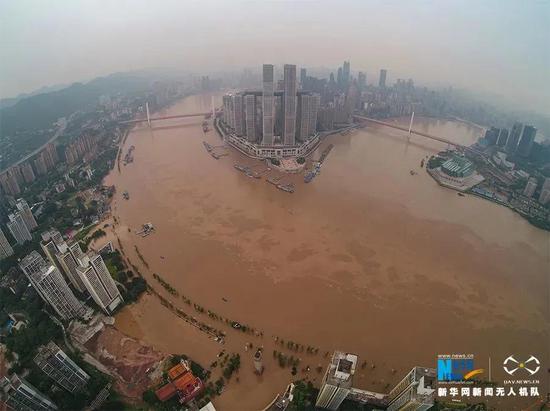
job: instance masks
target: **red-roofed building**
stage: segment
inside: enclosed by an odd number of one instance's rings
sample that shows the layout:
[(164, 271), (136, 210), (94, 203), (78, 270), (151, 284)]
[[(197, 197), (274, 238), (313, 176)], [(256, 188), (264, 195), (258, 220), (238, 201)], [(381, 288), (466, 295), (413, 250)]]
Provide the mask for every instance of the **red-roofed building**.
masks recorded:
[(190, 372), (188, 372), (177, 379), (173, 383), (176, 387), (180, 399), (180, 403), (183, 404), (189, 401), (197, 396), (205, 388), (200, 378), (196, 377)]
[(190, 370), (186, 367), (185, 367), (184, 363), (180, 363), (168, 370), (168, 376), (171, 381), (173, 381), (183, 374)]
[(179, 398), (179, 402), (183, 404), (196, 397), (204, 389), (204, 385), (200, 379), (200, 378), (194, 376), (186, 362), (182, 361), (181, 363), (173, 367), (168, 371), (168, 375), (170, 382), (155, 391), (155, 393), (158, 399), (163, 402), (173, 398), (177, 393)]
[(163, 402), (168, 400), (172, 398), (177, 392), (176, 388), (173, 383), (169, 383), (156, 390), (155, 393), (158, 399)]

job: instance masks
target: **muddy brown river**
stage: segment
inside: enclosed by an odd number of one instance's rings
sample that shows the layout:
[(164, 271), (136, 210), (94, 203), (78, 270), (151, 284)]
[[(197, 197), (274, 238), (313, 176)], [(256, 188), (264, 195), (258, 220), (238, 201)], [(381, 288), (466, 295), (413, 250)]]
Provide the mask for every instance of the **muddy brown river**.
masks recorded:
[[(303, 366), (326, 366), (325, 353), (337, 349), (359, 354), (359, 362), (368, 364), (356, 372), (354, 386), (384, 393), (415, 365), (435, 367), (437, 354), (474, 353), (477, 368), (486, 368), (491, 357), (493, 379), (503, 380), (502, 361), (511, 354), (521, 357), (536, 356), (542, 361), (541, 386), (548, 388), (550, 233), (537, 229), (509, 209), (472, 196), (458, 197), (456, 192), (438, 186), (420, 165), (422, 159), (446, 147), (415, 135), (408, 141), (405, 132), (374, 125), (353, 133), (328, 137), (312, 157), (317, 159), (325, 146), (335, 144), (316, 179), (305, 185), (302, 176), (283, 177), (297, 186), (293, 194), (286, 193), (267, 183), (265, 177), (276, 175), (270, 171), (261, 179), (249, 178), (232, 167), (234, 163), (246, 164), (261, 172), (264, 164), (244, 157), (232, 149), (216, 148), (229, 154), (216, 161), (205, 151), (203, 140), (213, 145), (223, 144), (214, 130), (203, 133), (200, 118), (159, 122), (152, 128), (138, 127), (129, 134), (122, 153), (134, 144), (134, 162), (110, 174), (106, 181), (118, 189), (112, 208), (120, 223), (115, 229), (126, 252), (156, 290), (165, 291), (151, 276), (156, 272), (180, 292), (205, 307), (262, 331), (263, 337), (248, 336), (228, 328), (226, 345), (222, 346), (177, 318), (149, 295), (117, 316), (117, 327), (168, 353), (186, 353), (207, 366), (222, 348), (242, 354), (243, 360), (238, 383), (233, 380), (214, 404), (221, 410), (260, 410), (293, 379), (307, 377), (318, 382), (323, 374), (302, 371)], [(483, 131), (462, 122), (416, 118), (414, 128), (461, 143), (472, 143)], [(271, 356), (273, 349), (285, 350), (274, 342), (274, 336), (319, 348), (319, 355), (298, 354), (302, 358), (297, 378), (278, 366)], [(166, 115), (210, 110), (211, 95), (190, 96), (161, 113)], [(248, 341), (265, 346), (266, 370), (262, 377), (256, 377), (244, 345)], [(132, 233), (146, 222), (153, 222), (157, 232), (144, 238)], [(133, 250), (136, 244), (150, 268), (144, 268)], [(181, 300), (165, 293), (176, 305), (186, 308)], [(129, 190), (130, 200), (122, 199), (122, 190)], [(407, 125), (409, 119), (395, 120)]]

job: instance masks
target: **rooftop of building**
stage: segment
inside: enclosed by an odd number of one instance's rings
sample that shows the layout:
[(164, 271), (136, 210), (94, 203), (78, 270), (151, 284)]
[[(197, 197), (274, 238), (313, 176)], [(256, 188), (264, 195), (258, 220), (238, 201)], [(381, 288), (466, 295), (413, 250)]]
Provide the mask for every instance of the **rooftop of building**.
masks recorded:
[(43, 261), (43, 257), (35, 250), (34, 250), (28, 254), (20, 261), (19, 265), (21, 266), (25, 266), (31, 263), (37, 259), (42, 259)]
[(173, 398), (177, 391), (176, 388), (173, 383), (169, 383), (161, 387), (155, 391), (155, 394), (159, 400), (163, 402)]
[(358, 359), (358, 355), (336, 351), (335, 351), (332, 357), (327, 374), (327, 383), (334, 385), (347, 386), (351, 387), (352, 381), (352, 376), (354, 375)]
[(181, 375), (185, 373), (190, 370), (182, 363), (179, 363), (173, 367), (169, 369), (168, 374), (169, 379), (173, 381)]
[(436, 377), (436, 370), (432, 368), (426, 368), (417, 366), (413, 369), (414, 373), (414, 381), (418, 381), (423, 377), (424, 377), (425, 385), (428, 386), (430, 385), (429, 382), (435, 383)]

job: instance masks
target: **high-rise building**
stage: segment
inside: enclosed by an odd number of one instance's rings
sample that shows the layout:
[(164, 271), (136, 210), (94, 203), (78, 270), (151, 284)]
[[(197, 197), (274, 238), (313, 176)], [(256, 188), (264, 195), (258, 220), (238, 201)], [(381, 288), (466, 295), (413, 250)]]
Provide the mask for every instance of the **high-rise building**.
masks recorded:
[(31, 277), (33, 275), (37, 273), (44, 267), (48, 266), (48, 264), (40, 254), (35, 250), (27, 255), (19, 262), (19, 266), (23, 272), (27, 277)]
[(537, 182), (536, 178), (532, 177), (530, 178), (529, 178), (524, 189), (523, 194), (528, 197), (532, 197), (534, 194), (536, 190), (537, 186)]
[(537, 131), (535, 127), (528, 125), (524, 126), (522, 134), (517, 147), (517, 154), (523, 157), (527, 157), (530, 155)]
[(332, 71), (329, 76), (329, 86), (333, 89), (336, 84), (335, 77), (334, 78), (334, 74)]
[(262, 122), (263, 126), (262, 145), (273, 145), (274, 135), (274, 68), (272, 64), (263, 64), (263, 72), (262, 105)]
[(13, 172), (9, 169), (0, 175), (0, 186), (6, 194), (14, 196), (20, 194), (21, 191), (19, 185), (15, 176)]
[(509, 133), (508, 129), (503, 129), (505, 128), (501, 129), (498, 135), (497, 143), (496, 143), (498, 147), (504, 148), (506, 146), (508, 139)]
[(350, 83), (350, 62), (348, 61), (344, 61), (343, 66), (342, 75), (343, 85), (346, 90)]
[(42, 233), (41, 234), (42, 241), (40, 245), (46, 256), (50, 260), (51, 264), (55, 265), (58, 263), (56, 259), (56, 254), (60, 252), (60, 247), (64, 242), (62, 236), (58, 230), (52, 228)]
[(19, 165), (13, 165), (9, 170), (11, 174), (15, 179), (16, 182), (20, 185), (22, 185), (24, 182), (24, 177), (22, 173), (22, 171)]
[(505, 148), (507, 152), (512, 154), (516, 151), (521, 134), (523, 126), (521, 123), (516, 122), (512, 127), (510, 134), (508, 137)]
[(379, 87), (384, 88), (386, 87), (386, 83), (387, 71), (386, 69), (382, 69), (380, 70), (379, 83)]
[(47, 173), (48, 169), (43, 156), (40, 154), (38, 154), (34, 161), (33, 160), (35, 172), (39, 175), (43, 175)]
[(82, 391), (91, 377), (72, 360), (52, 341), (48, 345), (39, 347), (38, 352), (34, 359), (35, 364), (47, 375), (59, 385), (70, 392)]
[(332, 410), (337, 410), (340, 405), (351, 391), (353, 380), (358, 358), (357, 355), (335, 351), (322, 381), (318, 396), (316, 402), (316, 407)]
[(337, 71), (336, 81), (338, 89), (342, 90), (344, 88), (343, 79), (343, 72), (342, 67), (339, 67)]
[(550, 176), (549, 178), (545, 178), (544, 182), (542, 186), (541, 191), (539, 198), (539, 202), (544, 205), (550, 202)]
[(244, 133), (244, 129), (243, 106), (243, 96), (240, 94), (236, 94), (232, 96), (233, 104), (233, 114), (234, 118), (232, 122), (234, 126), (235, 134), (241, 137)]
[(230, 116), (231, 106), (231, 97), (228, 93), (222, 97), (223, 107), (223, 122), (228, 125), (230, 125), (230, 121), (231, 115)]
[(84, 253), (82, 251), (78, 242), (76, 242), (69, 246), (61, 247), (59, 252), (56, 257), (67, 277), (73, 286), (80, 292), (85, 292), (87, 288), (81, 276), (77, 270), (80, 264), (80, 260), (84, 257)]
[(300, 89), (304, 90), (305, 88), (306, 83), (307, 79), (307, 72), (305, 68), (301, 68), (300, 73)]
[(1, 260), (12, 255), (13, 255), (13, 250), (7, 239), (1, 229), (0, 230), (0, 260)]
[(56, 405), (46, 396), (25, 380), (21, 378), (16, 374), (11, 375), (13, 376), (3, 378), (0, 382), (0, 391), (2, 394), (2, 398), (5, 403), (10, 409), (20, 411), (53, 411), (58, 409)]
[(317, 117), (320, 103), (320, 97), (318, 94), (301, 92), (298, 96), (297, 131), (297, 137), (299, 141), (304, 141), (316, 132)]
[(39, 268), (38, 272), (28, 275), (29, 280), (40, 296), (65, 320), (69, 320), (73, 318), (81, 317), (85, 314), (86, 308), (74, 295), (67, 284), (58, 268), (48, 263), (47, 265)]
[(256, 127), (256, 96), (253, 94), (246, 94), (244, 97), (245, 126), (245, 133), (248, 141), (252, 142), (256, 142), (257, 138)]
[(492, 146), (496, 144), (497, 144), (498, 138), (500, 131), (498, 128), (492, 127), (491, 128), (486, 130), (484, 137), (485, 141), (486, 141), (487, 145)]
[(284, 133), (283, 140), (285, 145), (290, 146), (295, 145), (296, 125), (296, 65), (284, 64), (284, 94), (283, 98), (284, 114)]
[(27, 202), (21, 198), (17, 200), (16, 207), (21, 215), (29, 231), (31, 231), (38, 226), (38, 225)]
[(411, 411), (425, 411), (430, 409), (434, 405), (436, 374), (436, 370), (431, 368), (414, 367), (390, 392), (388, 396), (389, 404), (387, 410), (390, 411), (404, 410)]
[(35, 175), (31, 165), (28, 161), (21, 165), (21, 169), (24, 179), (26, 183), (31, 183), (35, 181)]
[(98, 306), (108, 315), (112, 314), (116, 307), (122, 303), (123, 299), (100, 254), (85, 255), (80, 261), (80, 265), (77, 270), (85, 285), (87, 290), (90, 294)]
[(20, 212), (16, 212), (9, 215), (9, 220), (6, 225), (17, 243), (21, 245), (28, 241), (32, 241), (32, 236), (27, 226), (21, 213)]
[(363, 72), (359, 72), (358, 75), (358, 86), (360, 91), (364, 91), (365, 90), (367, 85), (366, 74)]
[(77, 271), (77, 267), (79, 266), (79, 261), (84, 255), (77, 241), (69, 246), (64, 240), (58, 230), (50, 229), (49, 231), (42, 233), (42, 238), (41, 247), (44, 252), (52, 264), (57, 265), (61, 268), (67, 278), (76, 290), (80, 292), (85, 292), (86, 288), (82, 279)]

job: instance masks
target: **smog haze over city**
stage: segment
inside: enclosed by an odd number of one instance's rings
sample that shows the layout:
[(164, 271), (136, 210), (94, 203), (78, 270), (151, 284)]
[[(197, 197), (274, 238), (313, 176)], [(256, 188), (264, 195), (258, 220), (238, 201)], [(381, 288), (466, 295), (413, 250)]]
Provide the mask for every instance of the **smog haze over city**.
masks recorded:
[(550, 0), (181, 1), (165, 0), (75, 1), (0, 0), (0, 411), (146, 410), (239, 411), (454, 411), (550, 411)]
[[(337, 3), (330, 1), (168, 1), (156, 2), (139, 0), (110, 2), (96, 1), (4, 1), (0, 3), (1, 64), (0, 71), (0, 96), (4, 98), (34, 91), (40, 87), (86, 80), (114, 72), (156, 67), (177, 67), (189, 70), (220, 70), (253, 66), (269, 61), (277, 64), (289, 61), (313, 67), (331, 66), (347, 58), (352, 58), (355, 66), (373, 74), (382, 66), (388, 68), (394, 77), (413, 78), (422, 84), (453, 86), (496, 95), (508, 102), (549, 114), (550, 84), (547, 80), (550, 57), (548, 46), (550, 7), (546, 1), (519, 2), (506, 0), (472, 1), (342, 1)], [(204, 53), (215, 49), (216, 53)]]

